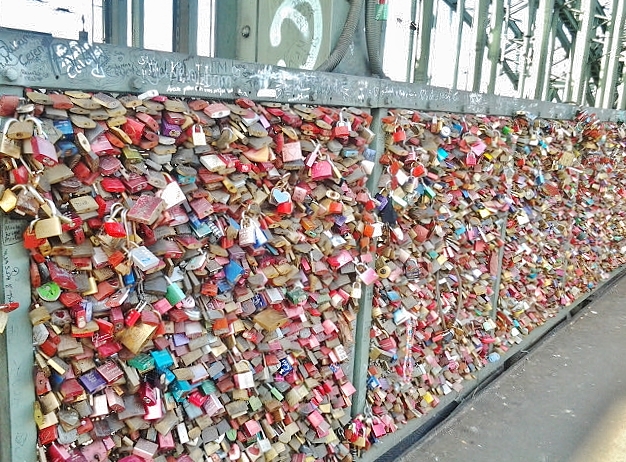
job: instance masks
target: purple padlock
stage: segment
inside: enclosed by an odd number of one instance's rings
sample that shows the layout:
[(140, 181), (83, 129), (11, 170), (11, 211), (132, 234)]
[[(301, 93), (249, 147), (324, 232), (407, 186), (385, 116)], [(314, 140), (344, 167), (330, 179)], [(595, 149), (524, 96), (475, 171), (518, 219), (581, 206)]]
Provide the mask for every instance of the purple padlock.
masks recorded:
[(379, 210), (380, 211), (384, 209), (388, 203), (388, 197), (383, 195), (383, 194), (378, 193), (380, 194), (376, 194), (375, 198), (380, 204), (379, 206), (378, 204), (377, 210)]
[(161, 134), (167, 137), (177, 138), (181, 135), (182, 131), (180, 126), (169, 122), (163, 117), (161, 120)]
[(96, 370), (92, 370), (87, 372), (80, 376), (79, 381), (89, 394), (93, 394), (98, 392), (102, 390), (107, 386), (107, 382), (105, 378)]

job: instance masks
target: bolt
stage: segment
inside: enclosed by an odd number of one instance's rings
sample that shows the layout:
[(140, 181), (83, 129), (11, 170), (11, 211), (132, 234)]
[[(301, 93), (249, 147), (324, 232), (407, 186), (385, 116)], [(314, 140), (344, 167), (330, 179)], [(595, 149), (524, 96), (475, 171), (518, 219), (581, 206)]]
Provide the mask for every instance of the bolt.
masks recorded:
[(247, 38), (249, 37), (251, 33), (251, 29), (250, 26), (247, 25), (242, 28), (241, 33), (242, 37)]
[(16, 69), (12, 68), (8, 68), (4, 70), (3, 74), (6, 79), (10, 81), (15, 81), (18, 79), (19, 75), (18, 71)]

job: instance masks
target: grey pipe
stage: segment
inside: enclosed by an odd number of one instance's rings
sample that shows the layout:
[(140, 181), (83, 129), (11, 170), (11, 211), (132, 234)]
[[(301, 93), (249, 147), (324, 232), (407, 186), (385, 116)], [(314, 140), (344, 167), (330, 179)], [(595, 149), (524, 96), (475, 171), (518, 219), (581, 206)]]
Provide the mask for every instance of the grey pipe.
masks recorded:
[(357, 26), (360, 18), (364, 0), (351, 0), (350, 8), (342, 32), (334, 49), (325, 61), (318, 66), (317, 71), (326, 72), (330, 72), (334, 70), (344, 57), (354, 37)]
[(365, 13), (365, 25), (366, 41), (370, 70), (373, 75), (382, 78), (388, 78), (384, 73), (380, 55), (381, 41), (381, 33), (380, 28), (375, 18), (377, 0), (366, 0)]

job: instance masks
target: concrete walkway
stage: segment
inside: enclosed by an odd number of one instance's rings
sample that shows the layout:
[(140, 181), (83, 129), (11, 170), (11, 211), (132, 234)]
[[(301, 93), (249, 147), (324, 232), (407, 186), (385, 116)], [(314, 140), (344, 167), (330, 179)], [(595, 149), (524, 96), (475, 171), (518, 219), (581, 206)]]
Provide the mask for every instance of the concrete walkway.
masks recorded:
[(460, 405), (454, 413), (402, 456), (396, 462), (441, 461), (448, 462), (626, 462), (626, 278), (622, 278), (619, 282), (585, 308), (569, 322), (551, 334), (527, 355), (473, 398)]

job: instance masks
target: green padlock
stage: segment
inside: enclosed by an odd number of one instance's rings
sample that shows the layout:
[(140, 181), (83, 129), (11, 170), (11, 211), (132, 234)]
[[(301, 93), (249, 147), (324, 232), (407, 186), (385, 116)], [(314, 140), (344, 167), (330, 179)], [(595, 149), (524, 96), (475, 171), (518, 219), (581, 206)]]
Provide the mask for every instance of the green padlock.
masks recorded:
[(40, 298), (45, 301), (50, 302), (56, 301), (61, 295), (61, 290), (58, 284), (54, 282), (48, 282), (37, 288), (37, 292)]
[(185, 294), (178, 284), (174, 283), (168, 278), (166, 276), (166, 279), (169, 285), (167, 287), (165, 297), (170, 304), (174, 306), (186, 298)]

